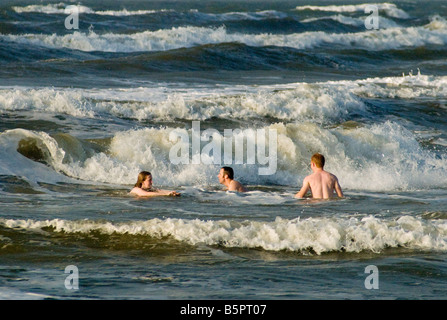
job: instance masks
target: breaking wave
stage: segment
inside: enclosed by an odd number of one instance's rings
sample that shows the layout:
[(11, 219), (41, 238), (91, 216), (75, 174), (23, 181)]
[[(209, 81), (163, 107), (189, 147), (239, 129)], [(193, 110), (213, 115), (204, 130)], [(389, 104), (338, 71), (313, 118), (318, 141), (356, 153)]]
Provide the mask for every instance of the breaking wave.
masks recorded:
[(259, 248), (271, 251), (288, 251), (319, 255), (331, 252), (346, 252), (355, 253), (367, 251), (378, 253), (389, 248), (402, 248), (414, 250), (447, 251), (447, 223), (443, 220), (425, 220), (409, 216), (404, 216), (391, 220), (368, 216), (363, 218), (329, 218), (285, 219), (277, 217), (274, 221), (267, 222), (259, 221), (244, 221), (226, 220), (208, 221), (197, 219), (192, 220), (168, 218), (164, 219), (153, 219), (142, 221), (117, 222), (84, 220), (73, 221), (60, 219), (46, 220), (38, 220), (0, 219), (0, 225), (7, 228), (21, 229), (29, 231), (61, 232), (71, 234), (95, 232), (106, 235), (131, 235), (146, 236), (157, 239), (168, 237), (193, 245), (201, 244), (231, 248)]

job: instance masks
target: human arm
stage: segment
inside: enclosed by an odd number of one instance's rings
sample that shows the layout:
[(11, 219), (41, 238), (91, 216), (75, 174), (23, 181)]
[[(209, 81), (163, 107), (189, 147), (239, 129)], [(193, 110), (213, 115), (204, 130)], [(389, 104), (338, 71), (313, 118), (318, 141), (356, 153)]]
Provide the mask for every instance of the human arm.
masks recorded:
[(343, 192), (342, 191), (341, 187), (338, 181), (338, 179), (336, 179), (335, 184), (335, 190), (338, 196), (338, 197), (343, 198), (344, 196)]
[(158, 190), (155, 192), (159, 194), (157, 195), (172, 196), (180, 196), (180, 193), (176, 192), (177, 191), (163, 190)]
[(157, 189), (154, 191), (147, 191), (141, 188), (136, 187), (132, 189), (130, 193), (139, 196), (147, 197), (162, 196), (180, 196), (180, 194), (175, 191), (161, 190)]
[(310, 189), (310, 185), (307, 178), (308, 177), (304, 178), (302, 186), (300, 190), (295, 196), (295, 198), (303, 198)]

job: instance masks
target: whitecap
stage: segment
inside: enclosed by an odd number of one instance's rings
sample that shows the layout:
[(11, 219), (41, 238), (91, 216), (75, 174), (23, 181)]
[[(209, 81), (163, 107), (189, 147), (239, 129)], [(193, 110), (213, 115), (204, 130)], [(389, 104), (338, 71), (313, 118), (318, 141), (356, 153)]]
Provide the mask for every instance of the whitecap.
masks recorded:
[(429, 220), (408, 216), (402, 216), (392, 220), (368, 216), (361, 219), (355, 218), (326, 218), (286, 219), (278, 217), (273, 221), (233, 220), (225, 220), (177, 219), (171, 218), (161, 219), (157, 218), (143, 221), (113, 222), (107, 221), (53, 219), (52, 220), (14, 219), (0, 219), (0, 225), (7, 228), (15, 228), (38, 232), (43, 228), (52, 228), (53, 232), (80, 233), (98, 232), (104, 234), (118, 234), (146, 236), (158, 239), (168, 237), (193, 245), (216, 245), (231, 248), (260, 248), (271, 251), (285, 251), (300, 252), (306, 254), (320, 254), (332, 252), (348, 252), (352, 253), (369, 252), (380, 253), (389, 248), (404, 248), (412, 250), (433, 251), (445, 252), (447, 248), (447, 223), (443, 220)]
[(398, 8), (395, 4), (389, 3), (364, 3), (366, 4), (344, 5), (336, 5), (318, 6), (312, 5), (298, 6), (294, 9), (299, 10), (326, 11), (333, 12), (365, 12), (365, 10), (371, 6), (375, 6), (382, 12), (391, 17), (402, 19), (408, 19), (411, 17), (403, 10)]
[(447, 41), (447, 22), (442, 17), (434, 16), (429, 24), (423, 26), (378, 28), (380, 30), (370, 30), (354, 33), (332, 33), (320, 31), (285, 34), (274, 34), (264, 33), (256, 34), (230, 33), (224, 26), (216, 28), (200, 27), (174, 27), (170, 29), (162, 29), (154, 31), (147, 31), (130, 34), (120, 34), (110, 33), (98, 34), (92, 31), (87, 33), (78, 31), (64, 35), (31, 34), (11, 35), (0, 35), (1, 39), (29, 45), (35, 45), (53, 48), (66, 48), (84, 51), (123, 52), (139, 52), (164, 51), (187, 47), (188, 48), (200, 45), (234, 42), (257, 47), (269, 46), (290, 47), (301, 50), (315, 48), (322, 46), (336, 45), (348, 48), (378, 51), (430, 45), (445, 45)]

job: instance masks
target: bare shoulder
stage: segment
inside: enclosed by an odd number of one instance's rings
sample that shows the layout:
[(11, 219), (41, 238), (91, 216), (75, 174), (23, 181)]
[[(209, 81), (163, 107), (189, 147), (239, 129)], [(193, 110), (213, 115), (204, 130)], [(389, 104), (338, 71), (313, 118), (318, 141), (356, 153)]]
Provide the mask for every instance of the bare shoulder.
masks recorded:
[(137, 187), (134, 187), (130, 192), (130, 194), (139, 195), (141, 189)]
[(329, 173), (330, 176), (332, 180), (337, 181), (338, 181), (338, 180), (337, 176), (331, 173)]
[(235, 180), (233, 180), (230, 184), (229, 188), (228, 189), (229, 191), (246, 192), (246, 190), (244, 186), (239, 182)]
[(137, 187), (135, 187), (130, 191), (130, 195), (131, 194), (139, 196), (146, 196), (144, 197), (150, 196), (154, 196), (158, 195), (158, 192), (146, 191), (141, 188)]
[(307, 176), (303, 179), (303, 184), (307, 183), (311, 183), (313, 180), (317, 179), (317, 175), (318, 175), (317, 173), (313, 173)]
[(337, 177), (333, 174), (327, 171), (323, 171), (320, 173), (323, 178), (325, 179), (334, 180), (334, 181), (337, 180)]

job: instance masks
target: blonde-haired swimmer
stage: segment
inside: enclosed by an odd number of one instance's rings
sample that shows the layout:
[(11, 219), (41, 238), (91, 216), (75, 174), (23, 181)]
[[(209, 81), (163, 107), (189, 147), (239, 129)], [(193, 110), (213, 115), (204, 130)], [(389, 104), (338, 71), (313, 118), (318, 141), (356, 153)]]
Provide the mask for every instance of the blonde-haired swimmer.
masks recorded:
[(134, 188), (129, 192), (134, 195), (147, 197), (160, 196), (180, 196), (180, 193), (173, 191), (156, 189), (152, 187), (152, 176), (150, 172), (146, 171), (141, 171), (138, 176), (137, 181)]

